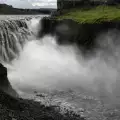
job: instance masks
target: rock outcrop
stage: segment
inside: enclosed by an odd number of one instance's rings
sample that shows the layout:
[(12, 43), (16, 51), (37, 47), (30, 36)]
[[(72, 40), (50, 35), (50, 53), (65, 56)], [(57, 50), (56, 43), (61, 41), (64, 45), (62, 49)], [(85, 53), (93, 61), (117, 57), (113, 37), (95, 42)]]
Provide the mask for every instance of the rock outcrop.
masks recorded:
[(2, 91), (14, 97), (17, 97), (18, 96), (16, 92), (12, 87), (8, 79), (7, 74), (7, 68), (5, 67), (0, 63), (0, 91)]

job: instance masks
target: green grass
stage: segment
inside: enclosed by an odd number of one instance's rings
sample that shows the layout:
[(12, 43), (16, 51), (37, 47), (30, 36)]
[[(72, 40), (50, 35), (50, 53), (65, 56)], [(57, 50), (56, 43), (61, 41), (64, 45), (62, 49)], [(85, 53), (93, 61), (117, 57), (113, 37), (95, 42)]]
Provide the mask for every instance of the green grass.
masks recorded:
[(57, 17), (57, 19), (71, 19), (80, 23), (97, 23), (107, 21), (119, 21), (120, 19), (120, 8), (119, 6), (115, 7), (117, 6), (97, 6), (99, 7), (92, 8), (88, 10), (76, 9), (72, 9), (68, 12), (64, 14)]

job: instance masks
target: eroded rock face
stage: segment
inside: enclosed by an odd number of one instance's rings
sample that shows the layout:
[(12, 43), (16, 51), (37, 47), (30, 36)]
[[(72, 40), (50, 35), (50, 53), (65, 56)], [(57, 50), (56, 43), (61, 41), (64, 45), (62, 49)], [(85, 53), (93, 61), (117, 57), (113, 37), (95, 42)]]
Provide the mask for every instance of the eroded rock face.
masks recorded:
[(57, 43), (60, 45), (73, 44), (79, 47), (81, 51), (81, 52), (86, 53), (90, 51), (92, 52), (93, 51), (100, 47), (98, 44), (97, 38), (102, 34), (107, 33), (112, 30), (115, 30), (120, 31), (120, 22), (115, 21), (111, 22), (110, 21), (106, 22), (98, 23), (78, 23), (70, 19), (58, 20), (53, 19), (49, 17), (44, 17), (41, 21), (41, 29), (38, 33), (38, 37), (40, 38), (50, 34), (50, 35), (58, 37), (57, 38)]
[(5, 67), (0, 63), (0, 90), (5, 92), (10, 95), (14, 97), (17, 97), (18, 96), (16, 92), (12, 87), (8, 79), (7, 74), (7, 68)]

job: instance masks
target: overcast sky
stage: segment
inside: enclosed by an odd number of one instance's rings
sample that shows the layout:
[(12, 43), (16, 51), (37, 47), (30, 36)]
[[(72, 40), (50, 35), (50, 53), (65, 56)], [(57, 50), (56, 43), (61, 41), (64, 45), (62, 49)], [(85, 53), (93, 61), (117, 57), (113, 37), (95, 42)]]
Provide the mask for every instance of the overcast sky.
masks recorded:
[(20, 8), (57, 8), (57, 0), (0, 0), (0, 2), (2, 2), (12, 5), (13, 7)]

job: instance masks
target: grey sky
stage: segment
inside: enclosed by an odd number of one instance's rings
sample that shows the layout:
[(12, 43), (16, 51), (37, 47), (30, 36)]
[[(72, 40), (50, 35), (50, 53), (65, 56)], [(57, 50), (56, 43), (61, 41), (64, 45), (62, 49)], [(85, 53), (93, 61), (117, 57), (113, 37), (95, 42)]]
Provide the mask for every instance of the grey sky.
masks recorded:
[(8, 4), (12, 5), (13, 7), (20, 8), (57, 8), (57, 0), (0, 0), (0, 2), (4, 2), (3, 1)]

